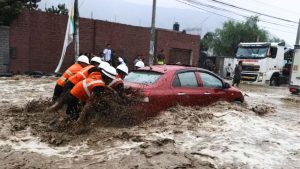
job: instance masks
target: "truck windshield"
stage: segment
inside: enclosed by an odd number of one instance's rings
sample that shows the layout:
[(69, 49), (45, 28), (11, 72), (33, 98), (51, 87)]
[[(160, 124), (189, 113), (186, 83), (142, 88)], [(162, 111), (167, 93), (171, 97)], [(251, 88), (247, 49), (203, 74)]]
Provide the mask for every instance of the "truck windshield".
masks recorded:
[(150, 71), (133, 71), (135, 72), (131, 72), (125, 77), (124, 81), (134, 83), (148, 84), (152, 84), (156, 82), (163, 74), (161, 73)]
[(239, 58), (251, 58), (256, 59), (263, 58), (267, 56), (267, 51), (268, 53), (269, 46), (240, 46), (237, 51), (236, 53), (236, 57)]

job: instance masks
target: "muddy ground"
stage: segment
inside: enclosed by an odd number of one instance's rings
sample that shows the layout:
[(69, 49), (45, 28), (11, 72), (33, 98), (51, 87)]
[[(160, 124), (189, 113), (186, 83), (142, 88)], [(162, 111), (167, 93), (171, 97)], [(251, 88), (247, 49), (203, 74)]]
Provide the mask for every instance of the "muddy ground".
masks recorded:
[(245, 95), (246, 103), (239, 105), (223, 102), (219, 102), (207, 107), (188, 107), (176, 106), (142, 122), (127, 123), (123, 120), (116, 123), (108, 118), (89, 121), (85, 127), (80, 127), (76, 124), (67, 122), (62, 119), (58, 119), (61, 125), (48, 127), (50, 122), (63, 115), (63, 111), (49, 113), (45, 113), (45, 108), (50, 105), (49, 101), (55, 84), (55, 78), (48, 77), (42, 78), (33, 78), (22, 76), (18, 76), (10, 78), (1, 78), (0, 107), (0, 168), (121, 168), (205, 168), (299, 168), (300, 164), (300, 96), (291, 96), (286, 87), (268, 87), (248, 85), (242, 85), (241, 89)]

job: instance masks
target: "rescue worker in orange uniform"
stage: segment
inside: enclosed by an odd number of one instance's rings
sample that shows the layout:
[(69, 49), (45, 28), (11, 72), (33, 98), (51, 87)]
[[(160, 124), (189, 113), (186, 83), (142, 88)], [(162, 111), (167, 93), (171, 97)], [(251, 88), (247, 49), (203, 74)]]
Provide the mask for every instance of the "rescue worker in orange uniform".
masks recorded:
[(117, 74), (116, 79), (115, 79), (107, 86), (113, 88), (118, 94), (122, 94), (124, 89), (124, 84), (123, 79), (124, 79), (127, 74), (128, 76), (128, 68), (125, 64), (121, 64), (116, 68)]
[(69, 91), (64, 95), (62, 99), (61, 99), (45, 111), (47, 112), (56, 111), (63, 107), (63, 105), (67, 104), (67, 108), (66, 113), (69, 117), (72, 120), (76, 120), (79, 116), (79, 109), (80, 103), (85, 104), (85, 102), (89, 99), (91, 95), (96, 94), (96, 95), (102, 92), (104, 92), (105, 87), (109, 84), (115, 79), (117, 74), (116, 69), (109, 65), (109, 66), (104, 67), (101, 71), (98, 68), (98, 72), (94, 72), (91, 76), (78, 83), (73, 87), (71, 91)]
[(81, 55), (73, 65), (69, 67), (57, 81), (54, 91), (53, 98), (52, 96), (52, 101), (56, 101), (61, 95), (63, 91), (64, 85), (65, 87), (66, 82), (70, 77), (74, 75), (85, 67), (89, 65), (89, 60), (87, 56), (83, 55)]
[(66, 83), (65, 87), (63, 89), (63, 93), (65, 93), (72, 89), (77, 83), (85, 79), (94, 72), (96, 72), (98, 71), (98, 67), (100, 64), (102, 62), (100, 57), (93, 57), (91, 60), (91, 65), (88, 66), (84, 68), (78, 72), (74, 75), (70, 77)]
[(104, 92), (106, 85), (111, 83), (116, 77), (117, 74), (116, 69), (111, 66), (106, 66), (108, 67), (104, 67), (101, 71), (101, 75), (95, 75), (91, 77), (87, 78), (80, 82), (76, 84), (68, 94), (68, 99), (66, 100), (67, 106), (66, 114), (70, 117), (71, 120), (77, 120), (79, 117), (79, 109), (80, 103), (86, 103), (91, 96), (92, 95), (97, 95), (102, 92)]

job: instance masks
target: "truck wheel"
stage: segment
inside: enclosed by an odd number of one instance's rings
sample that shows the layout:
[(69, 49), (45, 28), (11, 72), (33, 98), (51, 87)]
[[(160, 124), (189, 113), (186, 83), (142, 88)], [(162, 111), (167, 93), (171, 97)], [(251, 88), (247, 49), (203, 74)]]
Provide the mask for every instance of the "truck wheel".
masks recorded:
[(279, 86), (280, 84), (280, 80), (278, 75), (272, 75), (271, 79), (270, 80), (270, 86)]

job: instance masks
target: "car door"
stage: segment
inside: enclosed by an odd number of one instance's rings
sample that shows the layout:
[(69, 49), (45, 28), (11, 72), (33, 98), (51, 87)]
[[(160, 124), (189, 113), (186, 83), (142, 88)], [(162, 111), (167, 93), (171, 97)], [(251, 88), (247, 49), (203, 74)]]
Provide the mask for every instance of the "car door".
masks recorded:
[(203, 104), (207, 105), (218, 101), (227, 101), (227, 98), (225, 89), (223, 87), (223, 81), (215, 75), (209, 72), (204, 72), (200, 71), (196, 73), (200, 76), (201, 82), (201, 89), (204, 93), (205, 103)]
[(174, 76), (172, 86), (173, 92), (176, 99), (176, 102), (180, 104), (180, 105), (189, 106), (198, 105), (201, 101), (198, 99), (202, 97), (199, 97), (199, 95), (203, 95), (205, 93), (201, 91), (199, 85), (198, 80), (196, 77), (195, 71), (183, 71), (185, 72), (180, 71), (182, 72), (177, 72)]

